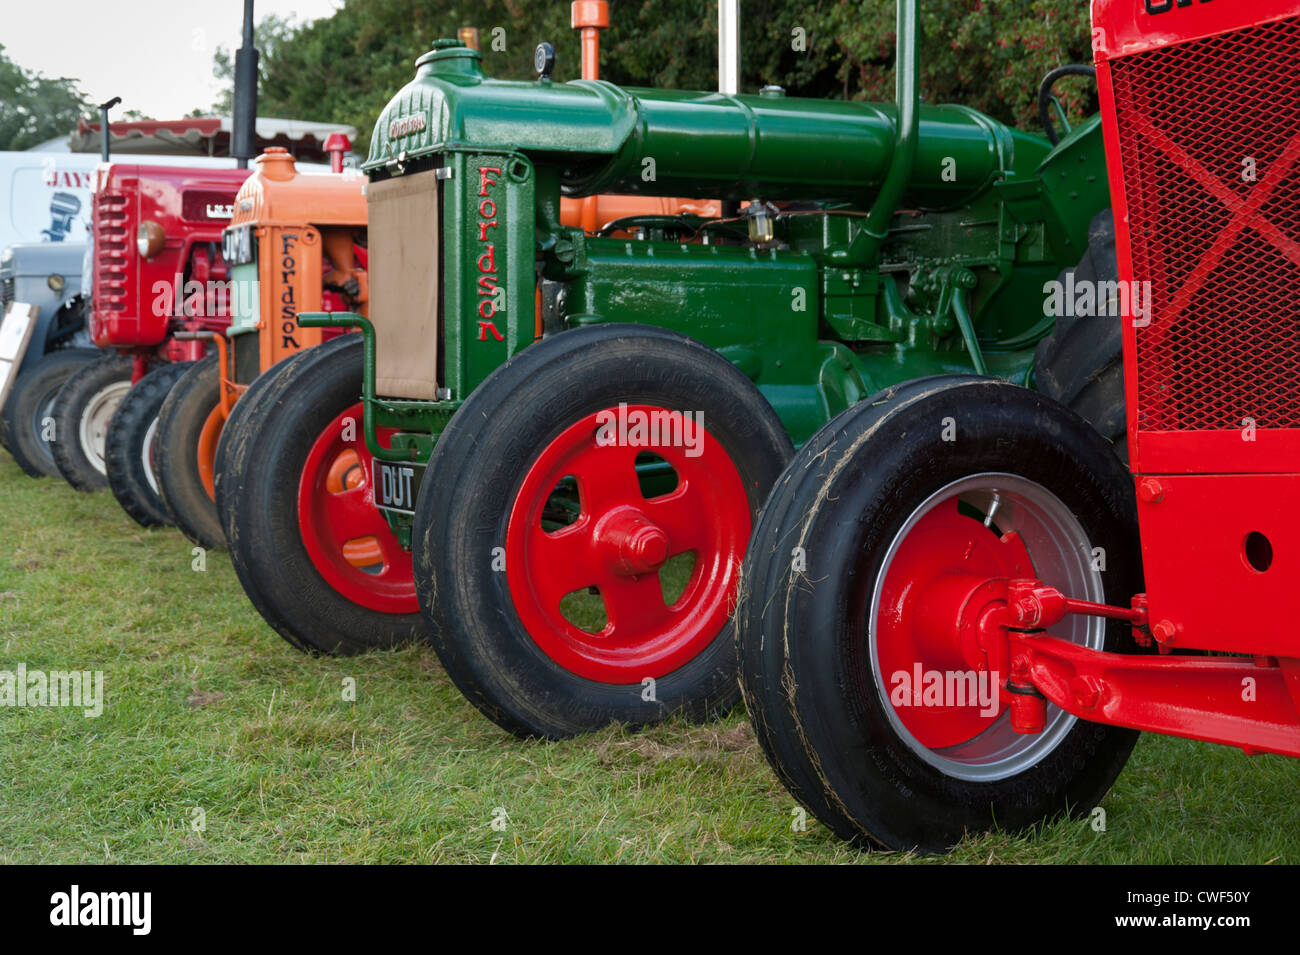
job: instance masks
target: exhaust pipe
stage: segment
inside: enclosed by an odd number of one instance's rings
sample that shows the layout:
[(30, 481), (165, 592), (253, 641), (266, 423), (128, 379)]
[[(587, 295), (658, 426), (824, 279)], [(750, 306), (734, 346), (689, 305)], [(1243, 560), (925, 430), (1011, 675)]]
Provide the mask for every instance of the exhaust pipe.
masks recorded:
[(115, 97), (104, 103), (100, 104), (99, 108), (101, 116), (101, 161), (108, 162), (110, 157), (110, 145), (109, 110), (122, 102), (120, 97)]
[(571, 28), (580, 31), (581, 55), (581, 79), (586, 80), (599, 80), (599, 31), (609, 26), (609, 13), (607, 0), (574, 0), (571, 6)]
[(344, 169), (344, 161), (346, 154), (351, 151), (352, 144), (348, 136), (341, 133), (332, 133), (326, 139), (324, 145), (324, 151), (328, 154), (332, 173), (341, 174)]
[(740, 17), (739, 0), (719, 0), (718, 13), (718, 92), (732, 96), (740, 92)]
[(256, 129), (258, 65), (258, 52), (254, 44), (254, 0), (244, 0), (243, 45), (236, 51), (234, 101), (230, 153), (237, 161), (238, 168), (248, 168), (248, 161), (255, 157), (257, 149)]
[[(718, 92), (732, 97), (740, 92), (740, 17), (739, 0), (719, 0), (718, 7)], [(740, 203), (736, 200), (724, 200), (719, 208), (724, 219), (735, 219), (740, 213)]]

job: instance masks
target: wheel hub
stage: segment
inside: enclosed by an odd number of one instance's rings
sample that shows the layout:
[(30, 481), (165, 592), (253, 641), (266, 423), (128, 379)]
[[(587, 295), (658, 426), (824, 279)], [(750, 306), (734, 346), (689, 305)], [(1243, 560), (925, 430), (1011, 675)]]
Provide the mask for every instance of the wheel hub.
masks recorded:
[(593, 532), (593, 540), (611, 572), (623, 577), (636, 577), (657, 571), (669, 558), (669, 538), (665, 531), (634, 506), (614, 509), (599, 520)]

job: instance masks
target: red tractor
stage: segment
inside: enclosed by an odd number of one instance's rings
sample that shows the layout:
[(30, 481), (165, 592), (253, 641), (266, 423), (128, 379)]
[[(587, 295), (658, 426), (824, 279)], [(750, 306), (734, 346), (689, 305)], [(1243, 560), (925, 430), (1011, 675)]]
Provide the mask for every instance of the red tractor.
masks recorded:
[(776, 485), (751, 542), (738, 617), (742, 685), (761, 745), (784, 783), (829, 829), (864, 846), (945, 850), (971, 831), (1026, 827), (1062, 813), (1085, 815), (1108, 793), (1142, 730), (1237, 746), (1246, 753), (1300, 754), (1300, 643), (1283, 612), (1300, 577), (1300, 523), (1290, 511), (1300, 484), (1300, 317), (1293, 294), (1300, 281), (1300, 118), (1300, 4), (1295, 0), (1093, 0), (1093, 36), (1114, 216), (1119, 281), (1093, 292), (1120, 296), (1130, 468), (1081, 417), (1041, 393), (986, 378), (948, 376), (920, 379), (881, 392), (836, 417), (800, 450)]
[(221, 237), (239, 187), (250, 172), (246, 169), (196, 168), (115, 162), (102, 164), (97, 171), (92, 217), (93, 269), (90, 334), (104, 356), (76, 371), (61, 388), (53, 405), (55, 435), (52, 450), (60, 472), (77, 490), (94, 491), (109, 485), (132, 517), (146, 525), (167, 522), (150, 465), (152, 426), (169, 387), (190, 361), (203, 357), (205, 345), (195, 333), (218, 331), (228, 325), (228, 270), (221, 253)]

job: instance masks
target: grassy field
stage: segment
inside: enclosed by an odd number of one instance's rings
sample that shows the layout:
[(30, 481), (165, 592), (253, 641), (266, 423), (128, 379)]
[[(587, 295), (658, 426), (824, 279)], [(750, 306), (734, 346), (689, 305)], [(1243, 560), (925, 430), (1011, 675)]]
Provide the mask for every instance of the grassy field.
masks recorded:
[[(668, 725), (634, 734), (615, 729), (559, 744), (522, 743), (504, 734), (460, 698), (430, 650), (416, 648), (349, 659), (310, 660), (279, 639), (248, 605), (224, 554), (210, 554), (205, 572), (192, 570), (190, 545), (173, 531), (143, 531), (106, 494), (80, 495), (56, 480), (30, 480), (0, 451), (0, 668), (103, 670), (105, 710), (96, 720), (70, 709), (0, 707), (0, 749), (6, 776), (0, 788), (0, 862), (765, 862), (942, 863), (1125, 862), (1148, 863), (1300, 862), (1299, 762), (1189, 742), (1146, 736), (1105, 803), (1106, 832), (1069, 820), (1028, 835), (996, 834), (970, 840), (942, 860), (859, 852), (844, 847), (811, 818), (804, 832), (791, 831), (793, 802), (768, 770), (742, 712), (711, 726)], [(343, 700), (348, 677), (355, 680), (356, 702)]]

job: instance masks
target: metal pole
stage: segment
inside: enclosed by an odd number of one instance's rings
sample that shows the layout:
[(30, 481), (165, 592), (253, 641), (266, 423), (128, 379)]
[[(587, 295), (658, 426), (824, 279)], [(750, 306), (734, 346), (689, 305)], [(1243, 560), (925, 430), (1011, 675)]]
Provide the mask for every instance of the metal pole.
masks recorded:
[(740, 81), (740, 15), (739, 0), (719, 0), (718, 13), (719, 40), (718, 89), (721, 93), (733, 95), (739, 93)]
[(238, 168), (247, 168), (249, 160), (256, 156), (257, 83), (258, 79), (258, 52), (254, 45), (254, 0), (244, 0), (243, 42), (236, 54), (234, 100), (230, 154), (238, 160)]
[(100, 104), (99, 108), (101, 115), (101, 158), (102, 162), (108, 162), (110, 157), (110, 143), (109, 110), (121, 102), (121, 97), (115, 97), (104, 103)]

